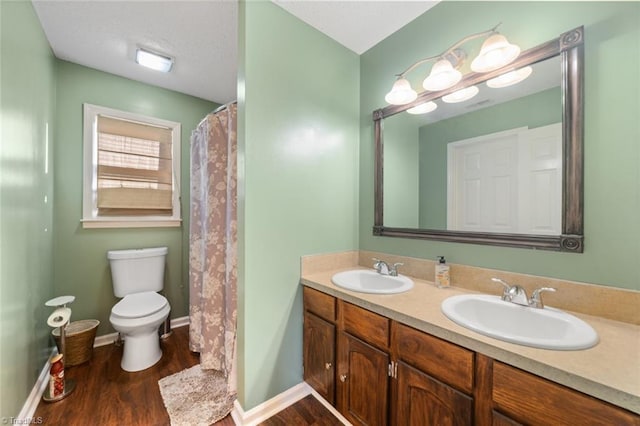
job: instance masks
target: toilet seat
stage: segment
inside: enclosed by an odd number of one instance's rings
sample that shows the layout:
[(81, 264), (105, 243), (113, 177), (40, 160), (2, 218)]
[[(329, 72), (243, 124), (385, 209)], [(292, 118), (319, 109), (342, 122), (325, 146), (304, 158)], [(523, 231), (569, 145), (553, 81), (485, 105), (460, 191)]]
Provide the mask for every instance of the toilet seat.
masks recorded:
[(140, 293), (136, 293), (125, 296), (123, 299), (113, 306), (111, 314), (121, 318), (129, 318), (131, 319), (144, 317), (155, 314), (164, 308), (168, 303), (165, 297), (155, 292), (144, 292)]

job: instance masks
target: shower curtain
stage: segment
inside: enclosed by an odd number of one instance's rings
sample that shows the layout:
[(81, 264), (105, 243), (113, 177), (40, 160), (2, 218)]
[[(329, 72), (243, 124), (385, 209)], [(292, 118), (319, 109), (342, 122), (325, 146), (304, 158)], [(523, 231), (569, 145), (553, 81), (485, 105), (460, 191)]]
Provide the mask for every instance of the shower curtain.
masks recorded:
[(230, 390), (235, 390), (234, 364), (236, 335), (237, 299), (237, 199), (236, 194), (237, 160), (236, 117), (237, 105), (233, 103), (207, 116), (191, 134), (191, 177), (189, 249), (190, 321), (189, 345), (191, 350), (200, 353), (200, 365), (203, 370), (213, 369), (222, 372), (228, 380)]

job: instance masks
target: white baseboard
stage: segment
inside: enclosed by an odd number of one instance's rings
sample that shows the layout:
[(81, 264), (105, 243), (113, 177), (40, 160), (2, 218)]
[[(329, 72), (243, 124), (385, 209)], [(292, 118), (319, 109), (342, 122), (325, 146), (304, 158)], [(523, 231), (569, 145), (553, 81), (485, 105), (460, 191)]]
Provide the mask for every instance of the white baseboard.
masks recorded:
[(177, 318), (171, 319), (171, 329), (176, 328), (188, 325), (190, 324), (190, 321), (189, 316), (185, 316)]
[[(94, 341), (94, 348), (111, 344), (115, 342), (118, 336), (118, 332), (112, 333), (96, 337)], [(171, 329), (176, 328), (184, 326), (189, 324), (189, 316), (184, 316), (177, 318), (171, 319)]]
[(97, 336), (94, 340), (94, 345), (93, 347), (95, 348), (107, 345), (112, 344), (117, 340), (118, 334), (119, 333), (111, 333), (105, 335)]
[(308, 395), (312, 395), (321, 403), (337, 418), (346, 426), (351, 426), (351, 423), (346, 420), (341, 414), (305, 382), (302, 382), (268, 400), (246, 412), (245, 412), (237, 399), (234, 403), (234, 408), (231, 413), (232, 418), (237, 426), (254, 426), (261, 423), (275, 414), (292, 405)]
[(304, 381), (249, 410), (245, 412), (237, 400), (234, 403), (234, 408), (231, 414), (234, 421), (238, 426), (254, 426), (262, 422), (273, 415), (303, 398), (311, 393), (311, 388)]
[[(49, 381), (49, 360), (47, 359), (44, 366), (39, 375), (34, 385), (17, 418), (12, 420), (12, 424), (27, 424), (38, 423), (32, 420), (38, 405)], [(57, 353), (57, 349), (53, 348), (51, 352), (51, 356)]]

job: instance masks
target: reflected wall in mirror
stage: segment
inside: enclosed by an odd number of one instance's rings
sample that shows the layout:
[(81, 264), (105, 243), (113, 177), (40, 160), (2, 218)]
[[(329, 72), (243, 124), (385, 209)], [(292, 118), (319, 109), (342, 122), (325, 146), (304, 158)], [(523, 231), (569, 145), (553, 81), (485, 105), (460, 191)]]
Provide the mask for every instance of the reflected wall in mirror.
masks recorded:
[[(582, 90), (582, 28), (576, 28), (553, 40), (522, 53), (513, 64), (490, 73), (471, 73), (450, 90), (439, 92), (423, 92), (411, 105), (391, 106), (374, 112), (376, 148), (376, 204), (374, 234), (379, 235), (582, 252), (582, 117), (583, 111)], [(528, 77), (520, 83), (506, 87), (496, 87), (496, 77), (518, 69), (526, 69)], [(473, 98), (451, 103), (451, 94), (465, 88), (473, 93)], [(430, 112), (415, 115), (413, 107), (428, 104)]]

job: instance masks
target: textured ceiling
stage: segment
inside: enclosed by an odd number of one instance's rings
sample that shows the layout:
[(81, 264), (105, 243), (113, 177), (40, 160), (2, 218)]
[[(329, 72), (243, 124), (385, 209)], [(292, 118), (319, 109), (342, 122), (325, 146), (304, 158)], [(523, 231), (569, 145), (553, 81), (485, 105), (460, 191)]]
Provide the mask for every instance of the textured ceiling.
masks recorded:
[[(226, 103), (236, 98), (237, 63), (237, 2), (230, 0), (171, 1), (67, 0), (33, 0), (34, 7), (56, 57), (102, 71), (220, 103)], [(362, 53), (433, 6), (437, 2), (425, 1), (320, 1), (298, 0), (291, 1), (273, 0), (276, 4), (358, 54)], [(135, 63), (134, 56), (138, 45), (174, 57), (176, 62), (171, 73), (165, 74), (143, 68)]]

